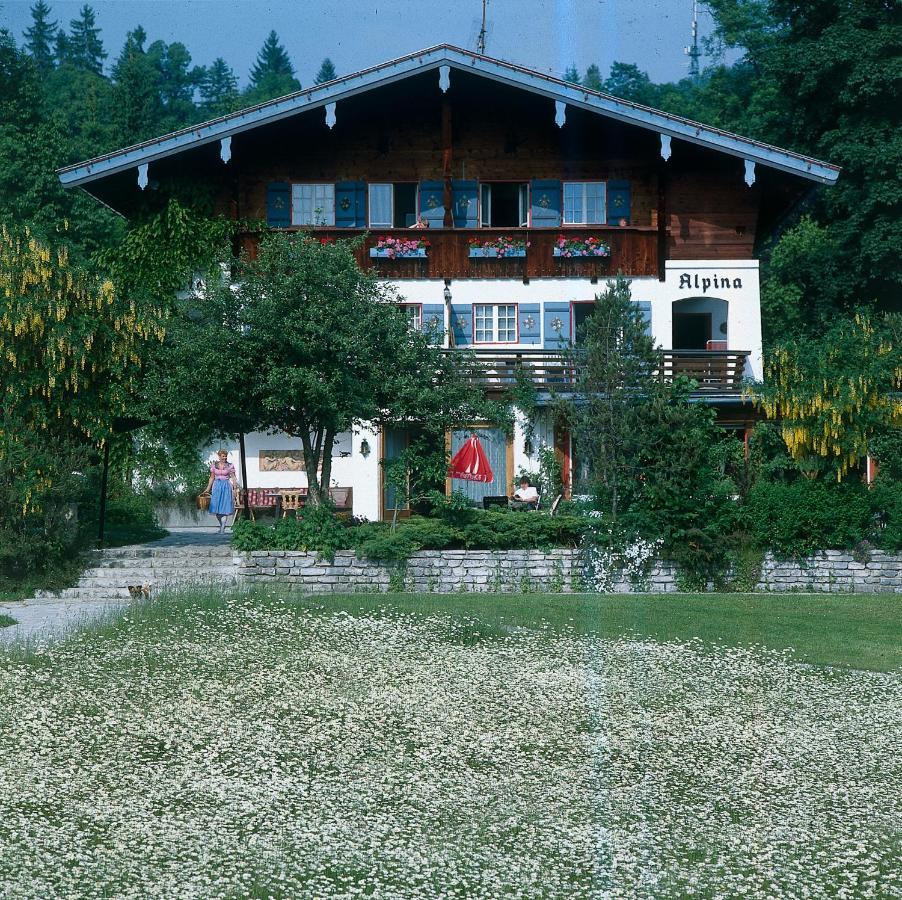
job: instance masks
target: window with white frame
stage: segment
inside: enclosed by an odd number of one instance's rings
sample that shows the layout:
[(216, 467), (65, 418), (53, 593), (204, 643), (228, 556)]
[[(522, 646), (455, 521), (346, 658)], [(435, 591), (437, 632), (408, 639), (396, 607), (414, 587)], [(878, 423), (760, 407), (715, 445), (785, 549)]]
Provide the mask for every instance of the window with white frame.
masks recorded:
[(480, 226), (485, 227), (526, 227), (528, 223), (529, 195), (528, 183), (502, 182), (481, 182), (480, 187)]
[(335, 226), (335, 191), (334, 184), (320, 183), (294, 183), (292, 187), (292, 225)]
[(402, 308), (406, 315), (408, 322), (408, 327), (413, 331), (418, 331), (422, 330), (422, 306), (419, 304), (401, 304)]
[(517, 341), (517, 304), (479, 304), (474, 306), (474, 343), (513, 343)]
[(607, 220), (606, 211), (606, 197), (605, 182), (563, 182), (563, 224), (605, 224)]
[(368, 185), (369, 226), (374, 227), (410, 227), (417, 223), (417, 183), (401, 183), (372, 183)]

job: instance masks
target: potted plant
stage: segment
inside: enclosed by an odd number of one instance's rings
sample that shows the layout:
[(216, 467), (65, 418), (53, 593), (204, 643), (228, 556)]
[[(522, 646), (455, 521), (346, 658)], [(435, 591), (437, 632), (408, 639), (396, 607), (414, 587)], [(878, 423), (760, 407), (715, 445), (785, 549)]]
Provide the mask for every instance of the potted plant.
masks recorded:
[(469, 258), (522, 258), (526, 256), (526, 251), (529, 246), (529, 242), (504, 235), (485, 240), (473, 237), (469, 241)]

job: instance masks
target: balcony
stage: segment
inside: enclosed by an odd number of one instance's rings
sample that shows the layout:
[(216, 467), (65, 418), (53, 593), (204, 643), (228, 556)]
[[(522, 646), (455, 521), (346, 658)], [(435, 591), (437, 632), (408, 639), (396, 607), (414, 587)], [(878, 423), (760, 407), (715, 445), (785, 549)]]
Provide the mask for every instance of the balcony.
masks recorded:
[[(579, 357), (573, 358), (549, 350), (510, 350), (478, 349), (470, 351), (474, 364), (469, 374), (472, 381), (489, 393), (501, 394), (507, 392), (524, 378), (539, 392), (568, 392), (575, 388), (579, 375)], [(699, 397), (726, 394), (740, 396), (746, 364), (750, 351), (721, 351), (661, 350), (660, 354), (661, 362), (658, 374), (666, 380), (682, 375), (695, 381), (696, 385), (693, 395)]]
[[(391, 280), (422, 279), (579, 277), (597, 279), (620, 272), (630, 276), (658, 276), (658, 233), (656, 228), (628, 226), (569, 229), (508, 228), (504, 229), (384, 229), (316, 228), (309, 230), (315, 239), (328, 241), (365, 235), (363, 246), (354, 253), (362, 269), (378, 271), (381, 277)], [(426, 239), (430, 245), (425, 256), (393, 259), (373, 258), (370, 253), (380, 236)], [(470, 241), (473, 237), (481, 242), (508, 235), (530, 244), (525, 256), (502, 258), (479, 258), (470, 256)], [(559, 234), (582, 238), (595, 237), (611, 245), (610, 257), (555, 257), (554, 251)], [(246, 233), (240, 239), (242, 249), (254, 256), (259, 238), (259, 233)]]

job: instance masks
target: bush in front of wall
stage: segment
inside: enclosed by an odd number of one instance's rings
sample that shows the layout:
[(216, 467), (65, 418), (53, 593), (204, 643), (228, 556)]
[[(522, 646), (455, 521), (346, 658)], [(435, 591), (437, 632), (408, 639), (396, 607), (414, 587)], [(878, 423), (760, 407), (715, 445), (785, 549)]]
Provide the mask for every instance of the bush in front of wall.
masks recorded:
[(262, 550), (279, 550), (301, 552), (316, 552), (322, 557), (331, 561), (337, 550), (351, 548), (350, 528), (335, 515), (333, 508), (324, 505), (308, 507), (295, 518), (283, 518), (270, 525), (250, 521), (246, 519), (237, 520), (233, 529), (232, 543), (236, 550), (247, 552)]
[(852, 549), (859, 541), (872, 539), (876, 528), (873, 497), (866, 486), (856, 481), (839, 483), (826, 479), (799, 479), (789, 482), (775, 482), (759, 481), (751, 488), (743, 513), (747, 529), (753, 536), (757, 546), (772, 551), (776, 556), (800, 558), (825, 549)]

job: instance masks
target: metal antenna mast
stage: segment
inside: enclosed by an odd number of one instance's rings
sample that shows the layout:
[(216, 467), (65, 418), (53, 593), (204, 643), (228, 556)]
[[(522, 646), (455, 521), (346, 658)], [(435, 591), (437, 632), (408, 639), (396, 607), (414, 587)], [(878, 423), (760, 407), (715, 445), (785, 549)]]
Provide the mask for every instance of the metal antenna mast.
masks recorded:
[(486, 49), (486, 17), (488, 0), (482, 0), (482, 15), (481, 28), (477, 38), (476, 51), (481, 55), (485, 55)]
[(691, 31), (692, 37), (691, 46), (684, 48), (690, 59), (689, 66), (689, 76), (694, 81), (698, 81), (700, 73), (699, 64), (700, 51), (698, 45), (698, 0), (693, 0), (692, 25)]

